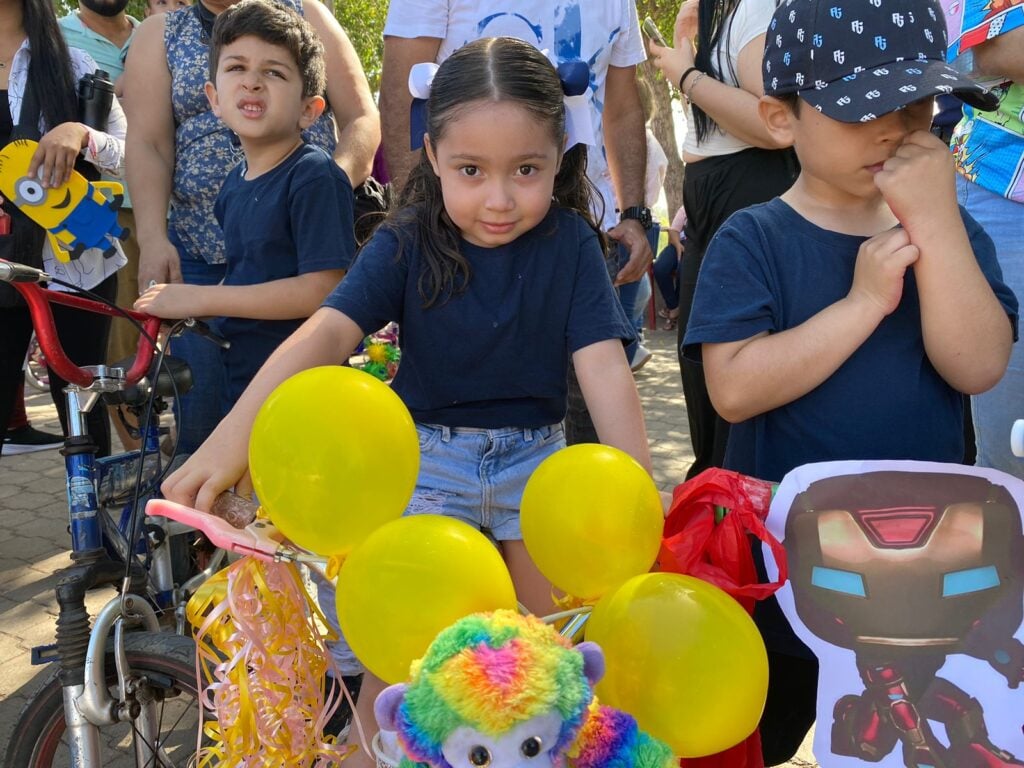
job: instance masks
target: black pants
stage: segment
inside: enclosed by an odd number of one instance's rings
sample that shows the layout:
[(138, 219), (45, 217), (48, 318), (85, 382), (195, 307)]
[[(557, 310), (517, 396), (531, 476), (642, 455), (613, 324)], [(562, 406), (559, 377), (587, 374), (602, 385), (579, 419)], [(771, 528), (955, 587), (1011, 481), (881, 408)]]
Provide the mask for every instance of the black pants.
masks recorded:
[[(17, 392), (23, 381), (23, 365), (32, 331), (31, 317), (26, 306), (0, 308), (0, 430), (5, 434)], [(68, 357), (78, 365), (98, 365), (106, 362), (106, 349), (110, 326), (108, 317), (56, 305), (52, 305), (58, 337)], [(101, 404), (97, 404), (87, 417), (88, 430), (98, 447), (100, 456), (109, 455), (111, 450), (111, 435), (107, 409)], [(56, 406), (63, 430), (67, 435), (67, 416), (63, 390), (67, 383), (49, 369), (50, 392)], [(92, 291), (112, 302), (116, 297), (116, 275), (111, 275)]]
[[(579, 383), (571, 357), (568, 366), (567, 391), (567, 410), (564, 422), (565, 437), (567, 445), (573, 445), (581, 443), (600, 443), (599, 439)], [(619, 271), (619, 254), (617, 242), (609, 238), (605, 254), (606, 267), (612, 282)]]
[(680, 299), (679, 303), (678, 352), (691, 441), (695, 459), (687, 474), (688, 480), (709, 467), (722, 467), (728, 435), (728, 424), (715, 412), (708, 394), (702, 365), (697, 358), (684, 355), (682, 346), (694, 297), (699, 270), (709, 243), (720, 227), (731, 214), (745, 207), (770, 200), (786, 191), (796, 179), (799, 167), (792, 150), (767, 150), (752, 148), (733, 154), (709, 158), (687, 165), (683, 185), (684, 208), (687, 214), (686, 245), (678, 276)]
[(768, 650), (769, 683), (765, 708), (759, 726), (762, 745), (762, 754), (766, 766), (781, 765), (791, 760), (798, 750), (816, 718), (816, 705), (818, 674), (818, 663), (814, 660), (776, 652)]

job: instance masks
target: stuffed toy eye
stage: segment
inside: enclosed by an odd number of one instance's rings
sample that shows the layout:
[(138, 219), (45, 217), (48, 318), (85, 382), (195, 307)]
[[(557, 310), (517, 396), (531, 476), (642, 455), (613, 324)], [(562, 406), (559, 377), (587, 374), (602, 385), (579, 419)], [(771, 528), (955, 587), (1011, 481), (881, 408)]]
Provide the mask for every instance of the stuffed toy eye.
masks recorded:
[(478, 745), (471, 748), (469, 754), (469, 760), (471, 764), (479, 768), (483, 768), (491, 763), (491, 754), (487, 748), (481, 745)]
[(538, 737), (530, 737), (522, 742), (520, 746), (520, 751), (523, 756), (527, 758), (532, 758), (536, 756), (541, 752), (542, 740)]

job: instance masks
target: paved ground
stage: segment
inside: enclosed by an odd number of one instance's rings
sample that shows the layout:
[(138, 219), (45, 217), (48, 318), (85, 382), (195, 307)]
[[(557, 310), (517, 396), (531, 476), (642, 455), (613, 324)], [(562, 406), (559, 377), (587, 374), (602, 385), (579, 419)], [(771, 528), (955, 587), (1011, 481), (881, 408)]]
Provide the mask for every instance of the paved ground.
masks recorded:
[[(17, 716), (36, 684), (34, 680), (40, 670), (29, 665), (29, 650), (34, 646), (52, 642), (56, 606), (53, 598), (54, 572), (68, 564), (67, 512), (64, 497), (62, 460), (56, 451), (7, 457), (0, 460), (0, 751), (5, 747)], [(656, 483), (664, 490), (670, 490), (682, 480), (692, 460), (678, 369), (674, 353), (675, 332), (648, 332), (648, 345), (656, 355), (637, 375), (652, 447)], [(47, 395), (31, 396), (28, 410), (35, 426), (59, 432), (54, 409)], [(813, 768), (815, 763), (807, 742), (796, 759), (787, 765), (796, 768)], [(113, 593), (104, 591), (92, 595), (91, 608), (98, 608)]]

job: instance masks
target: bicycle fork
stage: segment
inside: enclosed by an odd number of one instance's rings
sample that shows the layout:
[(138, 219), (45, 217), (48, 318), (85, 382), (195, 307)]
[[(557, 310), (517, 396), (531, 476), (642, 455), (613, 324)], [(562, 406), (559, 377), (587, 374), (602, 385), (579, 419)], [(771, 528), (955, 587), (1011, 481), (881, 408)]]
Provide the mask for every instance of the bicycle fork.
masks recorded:
[[(106, 372), (100, 368), (94, 390), (84, 390), (72, 386), (65, 390), (70, 432), (64, 448), (73, 563), (65, 572), (55, 588), (59, 611), (57, 622), (56, 648), (63, 691), (64, 710), (72, 767), (83, 768), (101, 765), (99, 727), (120, 722), (133, 721), (133, 740), (139, 765), (166, 765), (158, 744), (159, 702), (147, 698), (129, 668), (124, 643), (125, 628), (141, 625), (149, 631), (160, 632), (157, 616), (147, 601), (134, 592), (147, 586), (145, 574), (137, 563), (132, 562), (127, 578), (122, 564), (109, 559), (103, 547), (95, 483), (95, 445), (88, 434), (85, 419), (105, 387)], [(104, 605), (91, 628), (85, 601), (86, 592), (96, 586), (116, 584), (123, 579), (121, 594)], [(111, 634), (118, 679), (118, 699), (111, 697), (106, 680), (107, 645)]]
[[(56, 592), (59, 609), (57, 624), (57, 650), (71, 763), (72, 768), (86, 768), (101, 765), (99, 727), (125, 721), (134, 721), (133, 741), (140, 765), (164, 765), (157, 753), (158, 702), (139, 700), (136, 679), (131, 675), (124, 647), (124, 631), (126, 627), (139, 625), (156, 633), (160, 628), (155, 612), (144, 599), (129, 591), (111, 600), (100, 610), (91, 629), (85, 603), (85, 593), (94, 586), (117, 583), (122, 577), (122, 565), (108, 559), (95, 559), (90, 562), (81, 562), (68, 569), (57, 585)], [(107, 642), (113, 633), (113, 654), (118, 674), (119, 690), (117, 699), (111, 696), (106, 681)]]

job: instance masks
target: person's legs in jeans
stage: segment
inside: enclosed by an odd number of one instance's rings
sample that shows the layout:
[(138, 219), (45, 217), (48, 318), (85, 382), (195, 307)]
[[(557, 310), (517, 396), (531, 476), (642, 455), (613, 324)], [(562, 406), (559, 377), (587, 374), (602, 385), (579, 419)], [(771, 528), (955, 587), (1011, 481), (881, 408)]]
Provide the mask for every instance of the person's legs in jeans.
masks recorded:
[(24, 381), (23, 366), (32, 332), (31, 318), (25, 306), (0, 308), (0, 454), (17, 393)]
[(653, 266), (654, 278), (666, 307), (669, 312), (677, 309), (679, 305), (678, 272), (679, 266), (679, 260), (676, 249), (673, 245), (669, 244), (659, 253)]
[[(971, 398), (977, 450), (976, 465), (997, 469), (1024, 479), (1024, 460), (1013, 456), (1010, 449), (1010, 432), (1015, 419), (1024, 418), (1024, 348), (1019, 342), (1013, 346), (1006, 374), (993, 389)], [(978, 222), (993, 240), (1004, 281), (1019, 299), (1024, 298), (1024, 240), (1021, 236), (1021, 224), (1024, 219), (1024, 205), (995, 194), (957, 175), (957, 189), (959, 201)]]
[[(179, 398), (174, 410), (177, 427), (177, 455), (193, 453), (216, 427), (223, 415), (223, 394), (226, 384), (221, 349), (213, 343), (195, 334), (186, 333), (172, 340), (171, 354), (186, 361), (192, 372), (193, 386), (188, 393)], [(209, 264), (203, 260), (191, 257), (179, 247), (181, 258), (181, 271), (184, 283), (195, 285), (215, 285), (224, 278), (225, 264)]]
[[(640, 285), (639, 281), (622, 285), (619, 290), (620, 296), (620, 302), (625, 313), (632, 323), (634, 320), (634, 308), (637, 303), (638, 294)], [(637, 335), (625, 348), (627, 360), (632, 361), (639, 345), (642, 341), (638, 333)]]
[(652, 296), (652, 290), (650, 277), (646, 274), (634, 284), (637, 286), (632, 313), (629, 316), (637, 333), (638, 342), (642, 343), (644, 339), (643, 335), (648, 309)]

